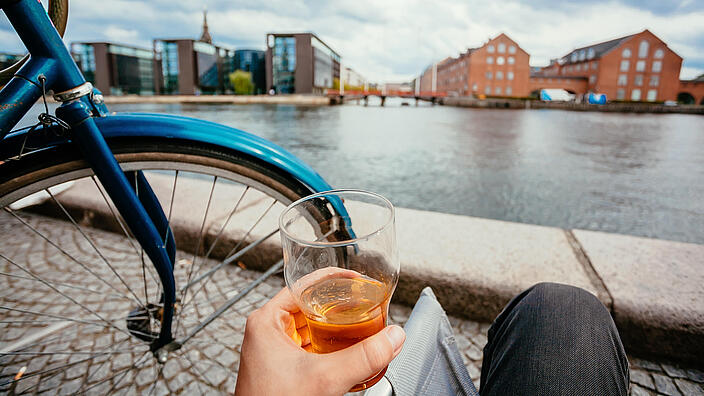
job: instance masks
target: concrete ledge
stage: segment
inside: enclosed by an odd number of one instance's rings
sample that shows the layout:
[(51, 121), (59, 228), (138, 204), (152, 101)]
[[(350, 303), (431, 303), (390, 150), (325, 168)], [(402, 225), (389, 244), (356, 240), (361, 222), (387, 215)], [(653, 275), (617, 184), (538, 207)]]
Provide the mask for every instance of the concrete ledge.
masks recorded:
[(704, 353), (704, 246), (700, 245), (589, 231), (575, 230), (574, 235), (579, 241), (613, 298), (614, 302), (612, 313), (621, 332), (624, 343), (637, 353), (664, 357), (677, 356), (700, 364)]
[[(629, 352), (701, 364), (699, 360), (704, 354), (704, 273), (702, 266), (704, 246), (698, 245), (579, 230), (570, 230), (399, 208), (396, 220), (402, 271), (394, 301), (412, 305), (424, 286), (432, 286), (445, 310), (452, 314), (480, 321), (491, 321), (514, 295), (535, 283), (549, 281), (574, 285), (592, 292), (610, 309)], [(178, 200), (172, 210), (172, 224), (180, 249), (203, 254), (218, 240), (209, 257), (223, 259), (245, 236), (248, 243), (276, 229), (278, 215), (284, 207), (277, 203), (249, 234), (242, 224), (252, 225), (272, 202), (263, 196), (250, 193), (241, 202), (236, 221), (226, 222), (243, 188), (235, 185), (220, 185), (215, 189), (207, 220), (203, 223), (204, 208), (196, 202), (206, 202), (213, 182), (180, 177), (177, 188)], [(122, 232), (91, 180), (77, 183), (59, 195), (59, 199), (81, 224), (117, 232)], [(274, 236), (242, 258), (239, 264), (261, 271), (282, 257), (279, 236)], [(163, 175), (150, 175), (148, 179), (168, 212), (173, 179)], [(62, 218), (51, 203), (32, 207), (27, 210)], [(198, 238), (202, 227), (205, 237)]]

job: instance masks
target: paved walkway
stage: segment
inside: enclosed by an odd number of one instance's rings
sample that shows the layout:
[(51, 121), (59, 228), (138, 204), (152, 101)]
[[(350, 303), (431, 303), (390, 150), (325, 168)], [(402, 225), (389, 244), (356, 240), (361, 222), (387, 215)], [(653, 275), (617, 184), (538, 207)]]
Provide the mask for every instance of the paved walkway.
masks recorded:
[[(0, 305), (24, 311), (0, 310), (0, 350), (38, 334), (44, 334), (25, 346), (26, 351), (79, 351), (86, 347), (104, 352), (98, 356), (55, 354), (26, 356), (20, 354), (0, 356), (0, 385), (11, 380), (23, 365), (28, 367), (26, 376), (15, 389), (16, 393), (71, 394), (82, 390), (90, 394), (221, 394), (233, 391), (239, 360), (239, 352), (246, 316), (284, 286), (280, 277), (271, 277), (234, 306), (231, 311), (196, 336), (191, 344), (172, 354), (165, 365), (157, 365), (144, 344), (124, 333), (124, 316), (131, 309), (130, 301), (120, 295), (128, 291), (118, 287), (116, 291), (90, 277), (78, 263), (84, 263), (90, 268), (101, 261), (108, 261), (128, 284), (143, 277), (138, 253), (120, 235), (88, 228), (84, 231), (104, 255), (99, 256), (85, 237), (70, 223), (19, 213), (20, 217), (48, 239), (42, 237), (3, 212), (0, 216), (0, 232), (8, 237), (0, 242), (0, 253), (49, 283), (42, 284), (7, 261), (0, 259), (0, 271), (13, 276), (0, 276)], [(631, 395), (704, 395), (704, 372), (671, 365), (631, 358)], [(189, 306), (190, 295), (185, 296), (182, 310), (189, 314), (177, 332), (184, 335), (199, 320), (210, 314), (224, 301), (261, 274), (231, 265), (211, 281)], [(471, 377), (478, 386), (482, 359), (488, 324), (450, 317), (457, 339)], [(102, 315), (115, 329), (77, 308), (62, 295), (53, 292), (52, 286)], [(178, 253), (176, 275), (182, 283), (193, 259), (191, 255)], [(404, 324), (411, 308), (393, 304), (389, 317), (393, 323)], [(8, 318), (32, 319), (31, 328), (8, 323)], [(98, 273), (107, 280), (118, 282), (111, 270), (103, 268)], [(50, 241), (61, 241), (67, 254), (60, 253)], [(212, 267), (216, 262), (201, 260), (202, 272)], [(9, 385), (0, 386), (0, 394), (9, 391)], [(137, 296), (144, 300), (144, 291), (133, 290)], [(152, 388), (150, 380), (159, 376), (158, 384)], [(51, 313), (52, 317), (40, 317), (36, 312)]]

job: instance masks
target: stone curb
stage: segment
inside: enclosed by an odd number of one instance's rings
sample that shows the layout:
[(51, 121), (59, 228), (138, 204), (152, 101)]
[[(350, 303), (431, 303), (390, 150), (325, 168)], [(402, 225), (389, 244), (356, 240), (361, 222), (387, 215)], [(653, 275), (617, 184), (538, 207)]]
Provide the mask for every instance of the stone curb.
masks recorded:
[[(581, 230), (571, 230), (400, 208), (396, 209), (396, 225), (402, 270), (394, 301), (409, 305), (414, 304), (422, 288), (430, 285), (448, 313), (479, 321), (491, 321), (514, 295), (538, 282), (556, 282), (578, 286), (595, 294), (610, 310), (629, 353), (699, 364), (704, 348), (704, 272), (701, 267), (704, 256), (704, 245), (700, 245)], [(180, 181), (179, 197), (189, 197), (174, 207), (172, 225), (177, 233), (184, 236), (177, 242), (180, 249), (193, 252), (197, 249), (203, 254), (215, 239), (220, 240), (209, 256), (222, 259), (229, 253), (221, 245), (232, 246), (246, 236), (246, 231), (229, 224), (223, 229), (234, 199), (240, 195), (242, 188), (233, 185), (216, 192), (204, 228), (201, 215), (192, 213), (190, 201), (196, 202), (210, 192), (210, 182), (192, 180)], [(78, 183), (59, 195), (60, 201), (81, 224), (122, 233), (91, 181), (89, 185)], [(241, 265), (260, 271), (282, 257), (279, 238), (272, 238), (239, 260)], [(263, 196), (250, 196), (242, 203), (240, 215), (252, 225), (267, 203)], [(277, 204), (269, 217), (248, 234), (248, 241), (258, 238), (277, 227), (276, 220), (283, 207)], [(169, 202), (171, 187), (168, 180), (150, 176), (150, 182), (162, 202)], [(31, 207), (32, 212), (59, 217), (48, 204)], [(197, 238), (203, 226), (205, 238)]]

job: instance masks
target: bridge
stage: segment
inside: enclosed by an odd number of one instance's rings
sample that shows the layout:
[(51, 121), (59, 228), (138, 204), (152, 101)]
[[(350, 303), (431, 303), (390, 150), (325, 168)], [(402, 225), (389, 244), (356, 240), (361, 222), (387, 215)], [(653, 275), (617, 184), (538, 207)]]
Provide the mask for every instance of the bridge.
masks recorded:
[(399, 90), (345, 90), (341, 91), (339, 90), (329, 89), (325, 92), (328, 97), (337, 99), (341, 104), (346, 100), (358, 100), (363, 99), (367, 105), (369, 96), (378, 96), (381, 100), (381, 106), (384, 106), (387, 97), (395, 97), (411, 99), (416, 99), (416, 105), (418, 101), (428, 101), (434, 104), (439, 98), (448, 96), (446, 92), (430, 91), (416, 91), (418, 92)]

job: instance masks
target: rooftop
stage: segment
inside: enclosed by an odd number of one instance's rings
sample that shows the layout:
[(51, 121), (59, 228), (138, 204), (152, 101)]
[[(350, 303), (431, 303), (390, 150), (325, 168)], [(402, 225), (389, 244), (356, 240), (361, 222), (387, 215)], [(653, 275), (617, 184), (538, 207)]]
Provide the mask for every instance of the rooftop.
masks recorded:
[(634, 35), (629, 35), (618, 38), (598, 43), (575, 49), (563, 57), (561, 59), (563, 64), (568, 64), (581, 62), (587, 60), (597, 59), (612, 49), (618, 46), (623, 42), (631, 38)]

